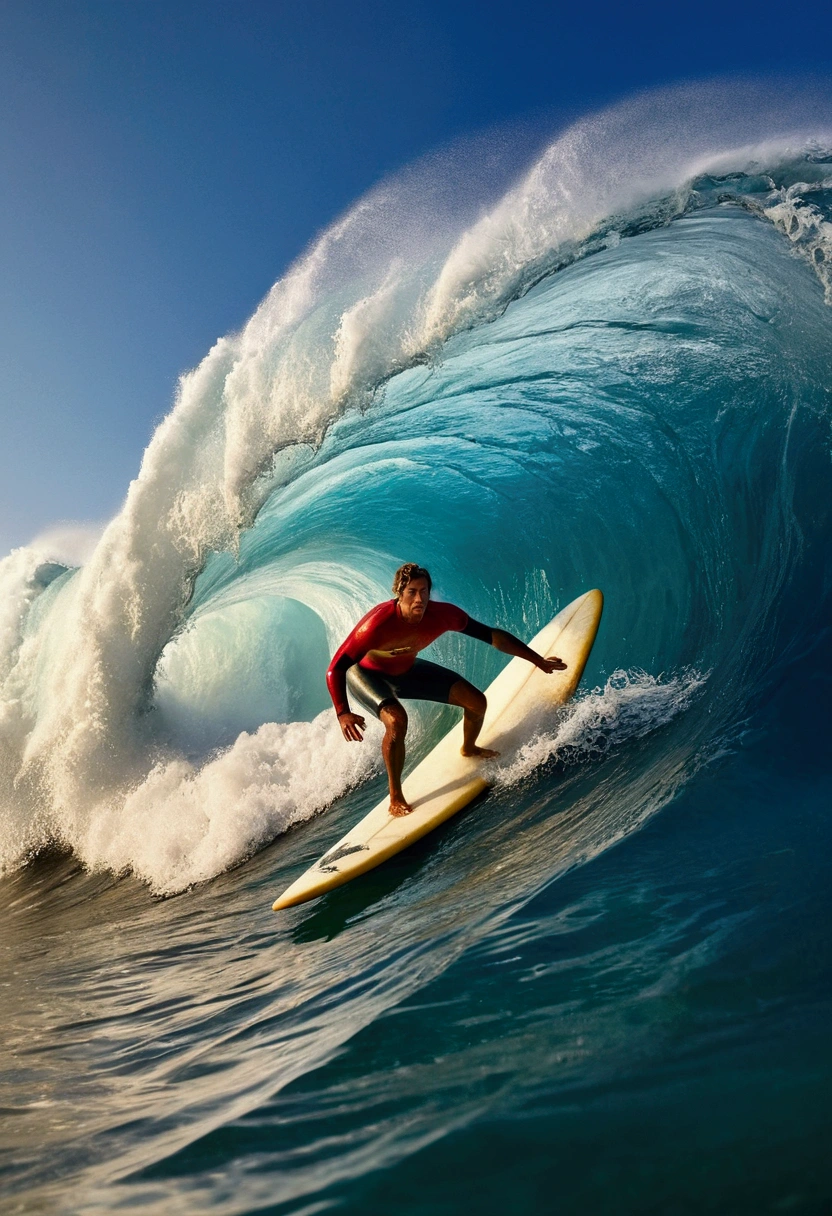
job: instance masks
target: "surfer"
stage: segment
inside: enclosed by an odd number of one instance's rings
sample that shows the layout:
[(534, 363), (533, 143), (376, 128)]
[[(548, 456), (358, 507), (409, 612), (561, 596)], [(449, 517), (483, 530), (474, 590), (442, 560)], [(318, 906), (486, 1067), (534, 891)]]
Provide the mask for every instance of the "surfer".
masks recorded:
[(391, 816), (407, 815), (412, 809), (404, 797), (401, 784), (408, 718), (399, 698), (434, 701), (459, 706), (464, 710), (462, 756), (486, 759), (498, 754), (476, 744), (487, 707), (486, 696), (458, 673), (415, 656), (444, 632), (457, 631), (489, 644), (505, 654), (521, 657), (548, 674), (567, 667), (558, 657), (542, 657), (509, 632), (478, 623), (455, 605), (431, 600), (432, 579), (426, 568), (407, 562), (396, 571), (392, 588), (394, 598), (371, 609), (359, 622), (335, 654), (327, 673), (327, 684), (345, 740), (361, 742), (366, 725), (364, 717), (351, 711), (346, 690), (385, 725), (382, 752), (389, 779)]

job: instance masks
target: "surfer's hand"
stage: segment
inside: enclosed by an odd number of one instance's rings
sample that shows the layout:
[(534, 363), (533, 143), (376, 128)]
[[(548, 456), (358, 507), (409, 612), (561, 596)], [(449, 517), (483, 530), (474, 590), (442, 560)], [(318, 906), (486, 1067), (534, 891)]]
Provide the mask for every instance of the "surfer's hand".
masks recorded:
[(349, 712), (344, 712), (337, 717), (345, 740), (363, 742), (363, 737), (362, 733), (366, 728), (366, 724), (365, 720), (362, 716)]
[(568, 665), (559, 658), (554, 655), (541, 659), (538, 665), (543, 672), (550, 674), (556, 671), (566, 670)]

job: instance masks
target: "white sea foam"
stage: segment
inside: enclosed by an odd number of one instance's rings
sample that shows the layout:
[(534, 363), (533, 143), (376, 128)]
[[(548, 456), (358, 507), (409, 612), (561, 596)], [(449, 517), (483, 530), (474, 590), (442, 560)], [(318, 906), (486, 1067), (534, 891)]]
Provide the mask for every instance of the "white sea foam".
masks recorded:
[(659, 729), (688, 708), (707, 680), (708, 676), (696, 671), (688, 671), (664, 678), (641, 671), (618, 670), (609, 677), (605, 685), (577, 698), (562, 714), (555, 731), (538, 733), (506, 763), (496, 766), (497, 785), (513, 785), (530, 777), (542, 766), (552, 761), (572, 763), (599, 759), (628, 740), (638, 739)]
[(811, 264), (824, 286), (827, 303), (832, 304), (832, 223), (825, 219), (811, 197), (815, 192), (832, 190), (832, 178), (813, 184), (802, 182), (773, 192), (773, 201), (765, 209), (765, 215), (782, 231), (787, 235), (795, 247)]
[(379, 726), (371, 722), (364, 744), (345, 745), (332, 711), (326, 711), (310, 722), (266, 723), (253, 734), (242, 732), (232, 747), (198, 767), (181, 758), (160, 762), (115, 808), (102, 801), (80, 827), (80, 850), (88, 865), (120, 871), (130, 869), (160, 894), (174, 893), (227, 869), (299, 821), (307, 819), (380, 769)]
[(13, 666), (22, 640), (22, 630), (27, 610), (40, 590), (36, 581), (36, 573), (43, 560), (39, 553), (29, 548), (18, 548), (0, 562), (0, 677), (7, 677)]

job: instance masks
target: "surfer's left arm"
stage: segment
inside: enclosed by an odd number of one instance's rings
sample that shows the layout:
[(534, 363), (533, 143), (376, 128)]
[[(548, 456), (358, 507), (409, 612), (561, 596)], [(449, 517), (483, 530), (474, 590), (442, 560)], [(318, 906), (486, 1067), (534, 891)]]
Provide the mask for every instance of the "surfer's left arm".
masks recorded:
[(524, 659), (548, 674), (558, 670), (565, 670), (567, 666), (561, 659), (555, 656), (543, 657), (507, 631), (487, 626), (470, 618), (462, 632), (479, 640), (487, 642), (500, 652)]

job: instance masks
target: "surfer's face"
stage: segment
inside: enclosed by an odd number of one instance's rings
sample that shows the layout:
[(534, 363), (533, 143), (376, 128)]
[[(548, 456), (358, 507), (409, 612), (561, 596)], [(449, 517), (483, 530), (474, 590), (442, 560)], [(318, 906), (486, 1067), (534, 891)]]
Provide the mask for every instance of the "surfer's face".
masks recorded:
[(405, 620), (416, 622), (421, 620), (427, 607), (430, 596), (427, 580), (423, 578), (416, 578), (407, 583), (402, 591), (398, 601), (401, 614)]

